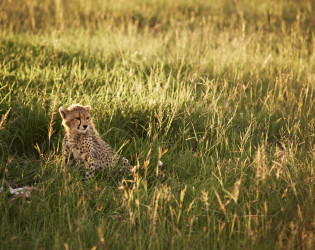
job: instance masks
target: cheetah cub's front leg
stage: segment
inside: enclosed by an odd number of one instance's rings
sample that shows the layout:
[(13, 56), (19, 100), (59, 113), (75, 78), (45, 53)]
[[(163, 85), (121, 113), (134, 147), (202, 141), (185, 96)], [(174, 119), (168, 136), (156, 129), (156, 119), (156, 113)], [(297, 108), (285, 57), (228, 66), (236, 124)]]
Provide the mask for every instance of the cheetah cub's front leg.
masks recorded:
[(92, 160), (87, 160), (89, 161), (85, 162), (85, 178), (88, 180), (92, 179), (94, 177), (96, 168), (95, 164), (96, 165)]
[(83, 162), (85, 167), (85, 176), (88, 180), (93, 178), (96, 170), (106, 167), (116, 166), (122, 163), (130, 169), (132, 168), (126, 158), (119, 159), (121, 158), (115, 154), (115, 150), (109, 146), (106, 142), (103, 141), (95, 128), (91, 118), (90, 110), (90, 106), (82, 106), (78, 104), (73, 104), (69, 108), (61, 107), (59, 111), (63, 120), (62, 123), (65, 129), (65, 135), (63, 143), (63, 160), (64, 164), (69, 165), (72, 159), (76, 162)]
[(91, 180), (94, 177), (96, 168), (96, 164), (94, 160), (93, 161), (92, 152), (91, 154), (92, 150), (90, 147), (88, 150), (88, 154), (86, 155), (84, 160), (85, 170), (85, 177), (87, 180)]

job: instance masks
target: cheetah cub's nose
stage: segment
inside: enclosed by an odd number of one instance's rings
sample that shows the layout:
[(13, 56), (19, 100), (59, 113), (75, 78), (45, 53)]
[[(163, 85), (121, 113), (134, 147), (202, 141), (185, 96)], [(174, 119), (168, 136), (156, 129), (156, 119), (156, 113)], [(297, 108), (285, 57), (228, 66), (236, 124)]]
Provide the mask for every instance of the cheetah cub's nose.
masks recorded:
[(88, 126), (89, 125), (83, 125), (83, 127), (85, 130)]

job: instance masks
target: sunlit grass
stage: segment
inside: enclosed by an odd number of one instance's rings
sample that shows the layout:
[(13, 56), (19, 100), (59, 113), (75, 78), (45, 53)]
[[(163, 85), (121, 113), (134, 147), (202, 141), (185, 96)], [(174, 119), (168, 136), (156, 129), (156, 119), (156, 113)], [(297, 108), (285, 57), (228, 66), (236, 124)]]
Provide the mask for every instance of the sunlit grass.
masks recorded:
[[(96, 1), (6, 1), (0, 3), (0, 136), (0, 176), (13, 186), (32, 185), (34, 189), (30, 199), (12, 197), (5, 193), (0, 194), (0, 219), (1, 248), (71, 248), (147, 249), (192, 248), (200, 249), (277, 248), (297, 248), (312, 249), (314, 242), (315, 217), (314, 212), (315, 103), (314, 5), (312, 1), (168, 1)], [(112, 168), (99, 173), (94, 180), (85, 182), (78, 168), (64, 169), (61, 165), (61, 145), (63, 134), (58, 108), (75, 103), (91, 105), (96, 127), (105, 141), (121, 151), (135, 166), (131, 173), (121, 173)], [(156, 161), (161, 158), (165, 166), (159, 169)]]

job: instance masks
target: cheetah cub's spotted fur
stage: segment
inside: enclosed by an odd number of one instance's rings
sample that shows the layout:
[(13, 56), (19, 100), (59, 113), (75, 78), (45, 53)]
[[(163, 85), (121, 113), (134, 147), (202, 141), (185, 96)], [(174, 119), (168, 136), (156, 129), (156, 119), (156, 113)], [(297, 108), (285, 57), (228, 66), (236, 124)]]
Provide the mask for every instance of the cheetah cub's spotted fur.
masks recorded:
[(62, 123), (65, 129), (65, 134), (62, 146), (63, 148), (63, 165), (70, 165), (74, 163), (80, 162), (84, 163), (86, 169), (85, 174), (86, 179), (90, 179), (94, 177), (95, 171), (105, 167), (121, 165), (131, 170), (131, 166), (126, 158), (120, 158), (119, 156), (111, 146), (102, 140), (93, 123), (90, 112), (90, 106), (82, 106), (78, 104), (74, 104), (68, 108), (60, 107), (59, 111), (63, 121)]

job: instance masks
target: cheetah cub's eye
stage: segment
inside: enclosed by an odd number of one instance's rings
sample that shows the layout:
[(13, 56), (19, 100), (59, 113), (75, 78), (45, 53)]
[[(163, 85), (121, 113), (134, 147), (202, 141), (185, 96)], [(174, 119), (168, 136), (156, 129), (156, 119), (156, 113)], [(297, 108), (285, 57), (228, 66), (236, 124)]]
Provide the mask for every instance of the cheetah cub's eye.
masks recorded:
[(80, 117), (76, 117), (75, 119), (80, 120)]
[(90, 118), (91, 117), (87, 117), (86, 120), (89, 120)]

